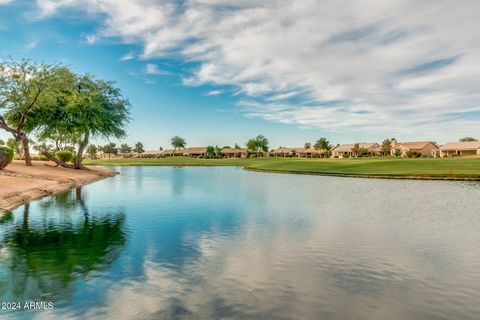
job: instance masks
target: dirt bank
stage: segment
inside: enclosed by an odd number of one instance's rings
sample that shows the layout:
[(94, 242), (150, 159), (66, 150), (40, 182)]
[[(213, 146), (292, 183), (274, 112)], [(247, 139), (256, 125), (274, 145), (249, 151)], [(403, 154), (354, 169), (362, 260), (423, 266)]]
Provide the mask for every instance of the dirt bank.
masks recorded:
[(57, 194), (78, 186), (84, 185), (119, 173), (109, 169), (94, 167), (89, 167), (90, 170), (75, 170), (58, 167), (47, 166), (46, 164), (54, 165), (52, 163), (44, 162), (34, 162), (32, 167), (26, 167), (23, 161), (14, 161), (8, 166), (0, 171), (0, 215), (34, 199), (49, 195)]

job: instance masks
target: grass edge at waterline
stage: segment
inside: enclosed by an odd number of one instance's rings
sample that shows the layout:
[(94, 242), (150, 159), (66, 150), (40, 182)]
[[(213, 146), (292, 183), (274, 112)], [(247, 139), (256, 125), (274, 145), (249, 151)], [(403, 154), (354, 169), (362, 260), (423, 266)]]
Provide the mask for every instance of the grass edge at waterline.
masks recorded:
[(322, 159), (300, 158), (278, 158), (274, 157), (242, 159), (237, 158), (231, 159), (205, 159), (185, 157), (170, 157), (168, 158), (123, 158), (92, 160), (85, 160), (85, 164), (94, 165), (129, 166), (241, 166), (248, 170), (281, 173), (304, 174), (334, 176), (361, 177), (368, 178), (451, 180), (480, 180), (480, 158), (415, 158), (411, 159), (399, 158), (368, 158), (346, 159)]

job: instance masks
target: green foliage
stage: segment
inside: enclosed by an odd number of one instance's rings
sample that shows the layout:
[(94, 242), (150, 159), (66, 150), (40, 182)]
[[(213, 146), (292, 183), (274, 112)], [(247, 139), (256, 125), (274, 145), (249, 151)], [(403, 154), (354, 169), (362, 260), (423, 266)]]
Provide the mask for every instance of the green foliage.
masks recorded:
[(17, 140), (13, 138), (9, 138), (7, 141), (6, 146), (7, 146), (13, 149), (16, 156), (19, 157), (23, 157), (23, 148), (21, 145), (20, 141)]
[(5, 144), (4, 140), (0, 139), (0, 145), (3, 145), (1, 146), (5, 145)]
[(412, 158), (417, 157), (417, 158), (421, 156), (421, 153), (414, 150), (408, 150), (407, 152), (406, 150), (406, 155), (408, 158)]
[(262, 152), (268, 152), (268, 150), (269, 142), (267, 138), (262, 135), (258, 135), (258, 136), (252, 139), (249, 139), (246, 143), (247, 149), (250, 151), (258, 153)]
[(118, 148), (117, 148), (115, 143), (109, 143), (101, 148), (101, 150), (105, 153), (109, 155), (109, 158), (112, 154), (116, 155), (118, 152)]
[(315, 142), (314, 147), (317, 150), (329, 150), (333, 147), (329, 144), (331, 143), (325, 138), (320, 138)]
[(236, 143), (235, 144), (234, 149), (241, 149), (241, 146)]
[(381, 147), (381, 151), (382, 155), (389, 155), (391, 151), (391, 145), (392, 141), (389, 139), (385, 139), (382, 143)]
[(359, 157), (363, 157), (368, 156), (368, 149), (363, 147), (361, 147), (358, 149), (357, 156)]
[(119, 152), (124, 153), (130, 153), (132, 150), (132, 148), (125, 143), (124, 143), (120, 145)]
[(458, 140), (461, 142), (467, 142), (474, 141), (478, 141), (478, 139), (471, 137), (465, 137)]
[(212, 146), (208, 146), (206, 149), (206, 156), (211, 157), (215, 156), (215, 148)]
[(217, 144), (214, 149), (215, 153), (216, 158), (217, 157), (221, 157), (222, 155), (221, 150), (222, 152), (222, 148), (220, 148)]
[(0, 169), (2, 169), (12, 162), (14, 157), (14, 154), (13, 149), (10, 148), (5, 146), (0, 146)]
[(79, 145), (79, 159), (83, 160), (83, 151), (87, 146), (90, 138), (121, 138), (126, 135), (125, 127), (129, 120), (129, 101), (123, 97), (119, 89), (115, 87), (113, 82), (96, 79), (90, 75), (77, 75), (67, 68), (60, 68), (56, 75), (55, 91), (51, 92), (51, 97), (37, 108), (31, 116), (34, 120), (35, 128), (41, 138), (45, 140), (54, 140), (59, 136), (70, 143)]
[(355, 143), (352, 149), (351, 150), (354, 155), (358, 155), (358, 154), (360, 150), (360, 148), (359, 143)]
[(90, 159), (96, 159), (96, 155), (98, 151), (98, 149), (96, 145), (92, 144), (87, 147), (87, 154), (88, 154)]
[(312, 144), (311, 146), (311, 143), (307, 142), (306, 144), (305, 142), (304, 148), (307, 149), (311, 148)]
[(71, 161), (73, 157), (73, 153), (71, 151), (65, 150), (61, 150), (56, 152), (55, 153), (55, 157), (59, 160), (63, 162), (67, 163)]
[(187, 144), (185, 139), (179, 136), (175, 136), (171, 138), (171, 144), (174, 148), (175, 150), (180, 149), (182, 149), (186, 147), (186, 143)]
[(135, 147), (133, 149), (134, 152), (140, 154), (145, 152), (143, 144), (141, 142), (137, 142), (135, 145)]
[(41, 156), (33, 156), (32, 159), (34, 161), (49, 161), (49, 159), (45, 156), (39, 155)]

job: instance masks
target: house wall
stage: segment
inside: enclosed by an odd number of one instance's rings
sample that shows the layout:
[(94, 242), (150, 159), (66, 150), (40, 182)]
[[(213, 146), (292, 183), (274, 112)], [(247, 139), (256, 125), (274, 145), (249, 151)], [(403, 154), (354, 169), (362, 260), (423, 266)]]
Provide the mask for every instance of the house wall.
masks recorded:
[(421, 151), (422, 156), (430, 156), (432, 155), (432, 151), (438, 149), (438, 148), (431, 143), (430, 143), (424, 147)]

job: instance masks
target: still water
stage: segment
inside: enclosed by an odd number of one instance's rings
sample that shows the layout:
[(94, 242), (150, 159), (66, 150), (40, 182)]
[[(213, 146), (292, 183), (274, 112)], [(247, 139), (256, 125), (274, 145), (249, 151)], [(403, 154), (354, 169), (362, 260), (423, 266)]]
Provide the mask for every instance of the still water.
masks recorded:
[(0, 310), (0, 319), (253, 319), (478, 319), (480, 312), (480, 184), (463, 182), (381, 180), (259, 173), (228, 167), (175, 168), (171, 167), (116, 167), (121, 175), (53, 197), (48, 197), (19, 208), (0, 221), (0, 301), (32, 301), (53, 302), (53, 309), (29, 311)]

